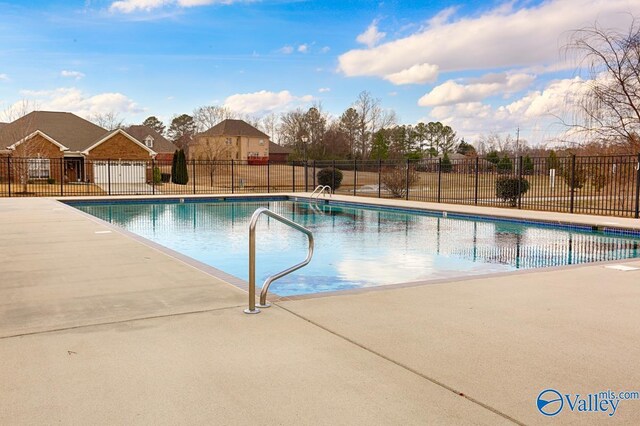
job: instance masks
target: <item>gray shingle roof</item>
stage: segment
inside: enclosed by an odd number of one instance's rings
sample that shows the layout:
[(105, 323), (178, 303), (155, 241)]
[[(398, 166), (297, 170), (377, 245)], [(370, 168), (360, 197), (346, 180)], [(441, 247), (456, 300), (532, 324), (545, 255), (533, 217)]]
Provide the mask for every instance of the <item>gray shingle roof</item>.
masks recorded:
[(173, 143), (157, 132), (149, 127), (144, 125), (132, 125), (125, 129), (127, 133), (135, 138), (144, 145), (145, 143), (145, 138), (150, 135), (154, 140), (152, 149), (158, 153), (173, 153), (178, 149)]
[(199, 134), (196, 136), (243, 136), (261, 138), (269, 139), (269, 136), (251, 125), (242, 120), (226, 119), (217, 124), (206, 131)]
[(0, 149), (6, 148), (17, 142), (24, 137), (29, 135), (38, 130), (65, 146), (72, 152), (81, 151), (87, 148), (94, 142), (105, 136), (109, 131), (75, 115), (67, 112), (34, 111), (12, 122), (0, 127)]
[(269, 146), (269, 153), (278, 154), (278, 153), (282, 153), (291, 154), (293, 151), (289, 148), (280, 145), (270, 141)]

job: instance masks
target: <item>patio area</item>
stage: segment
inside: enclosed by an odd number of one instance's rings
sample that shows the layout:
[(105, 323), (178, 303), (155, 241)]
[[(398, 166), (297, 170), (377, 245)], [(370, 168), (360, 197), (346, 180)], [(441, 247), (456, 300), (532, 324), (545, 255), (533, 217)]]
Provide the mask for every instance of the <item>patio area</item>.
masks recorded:
[[(408, 286), (400, 286), (278, 301), (259, 315), (244, 315), (248, 294), (190, 262), (49, 198), (0, 199), (0, 401), (0, 424), (359, 424), (596, 424), (608, 421), (618, 424), (640, 424), (640, 400), (620, 401), (614, 414), (563, 409), (556, 417), (546, 417), (537, 410), (536, 399), (542, 390), (552, 388), (567, 394), (587, 394), (605, 391), (639, 391), (640, 375), (640, 270), (621, 271), (603, 263)], [(515, 217), (640, 228), (639, 220), (383, 200), (370, 201), (492, 215), (496, 210)], [(640, 259), (614, 263), (640, 268)]]

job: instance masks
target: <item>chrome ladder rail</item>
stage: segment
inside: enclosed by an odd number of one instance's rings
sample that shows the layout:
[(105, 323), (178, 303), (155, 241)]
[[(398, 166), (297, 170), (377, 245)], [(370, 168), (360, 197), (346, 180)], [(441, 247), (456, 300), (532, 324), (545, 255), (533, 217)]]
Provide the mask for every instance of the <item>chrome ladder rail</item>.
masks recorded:
[(256, 314), (260, 312), (255, 303), (255, 227), (260, 216), (264, 214), (306, 234), (308, 238), (308, 253), (305, 260), (283, 271), (268, 277), (263, 284), (260, 296), (260, 302), (257, 306), (263, 308), (271, 306), (266, 300), (269, 287), (272, 282), (289, 274), (305, 266), (310, 262), (313, 255), (314, 247), (314, 240), (312, 232), (300, 225), (282, 216), (263, 207), (261, 207), (254, 212), (250, 220), (249, 229), (249, 308), (243, 311), (248, 314)]
[(326, 185), (322, 186), (323, 185), (318, 185), (314, 190), (311, 195), (310, 198), (314, 199), (314, 194), (318, 200), (320, 196), (326, 194), (327, 192), (331, 198), (332, 190), (331, 186)]

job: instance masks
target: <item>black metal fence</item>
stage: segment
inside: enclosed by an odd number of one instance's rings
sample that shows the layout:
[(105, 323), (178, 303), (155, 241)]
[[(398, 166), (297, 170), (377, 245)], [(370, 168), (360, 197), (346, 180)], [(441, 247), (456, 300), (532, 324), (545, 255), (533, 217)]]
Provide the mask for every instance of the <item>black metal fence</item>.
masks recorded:
[(38, 196), (78, 196), (164, 194), (173, 195), (239, 193), (310, 192), (319, 184), (318, 171), (329, 167), (330, 184), (337, 194), (434, 202), (631, 217), (639, 218), (640, 198), (640, 154), (631, 156), (573, 156), (554, 159), (521, 157), (496, 159), (468, 158), (448, 161), (438, 158), (409, 161), (317, 161), (260, 164), (255, 165), (245, 161), (188, 161), (185, 179), (176, 179), (177, 173), (172, 174), (172, 162), (153, 160), (85, 160), (81, 158), (0, 158), (0, 197)]

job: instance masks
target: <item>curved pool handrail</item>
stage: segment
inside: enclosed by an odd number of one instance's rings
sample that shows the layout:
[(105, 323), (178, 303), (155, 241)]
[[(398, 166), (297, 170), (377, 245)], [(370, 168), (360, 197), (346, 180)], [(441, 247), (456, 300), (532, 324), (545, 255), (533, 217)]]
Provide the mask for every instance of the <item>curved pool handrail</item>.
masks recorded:
[(254, 212), (250, 220), (249, 229), (249, 307), (243, 311), (248, 314), (255, 314), (260, 312), (255, 303), (255, 227), (260, 216), (264, 214), (307, 235), (308, 239), (308, 253), (306, 259), (299, 263), (283, 271), (268, 277), (263, 284), (260, 296), (260, 302), (257, 306), (263, 308), (271, 306), (266, 300), (269, 287), (272, 282), (289, 274), (307, 265), (311, 260), (314, 250), (314, 240), (312, 232), (304, 227), (266, 208), (261, 207)]

